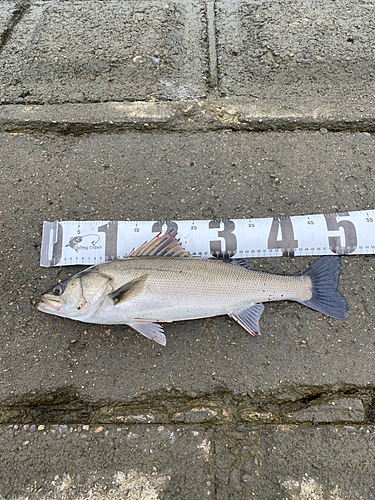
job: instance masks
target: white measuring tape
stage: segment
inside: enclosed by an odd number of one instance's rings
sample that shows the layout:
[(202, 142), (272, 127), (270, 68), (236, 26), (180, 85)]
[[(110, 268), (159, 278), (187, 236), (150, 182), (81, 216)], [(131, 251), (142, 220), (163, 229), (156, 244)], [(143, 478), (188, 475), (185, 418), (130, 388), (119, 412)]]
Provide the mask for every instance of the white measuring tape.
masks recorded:
[(204, 258), (212, 256), (242, 258), (255, 257), (304, 256), (343, 254), (375, 254), (375, 210), (338, 213), (255, 219), (210, 220), (154, 221), (80, 221), (44, 222), (42, 240), (40, 265), (46, 267), (70, 265), (91, 265), (115, 259), (120, 259), (160, 232), (171, 231), (177, 233), (183, 247), (193, 255)]

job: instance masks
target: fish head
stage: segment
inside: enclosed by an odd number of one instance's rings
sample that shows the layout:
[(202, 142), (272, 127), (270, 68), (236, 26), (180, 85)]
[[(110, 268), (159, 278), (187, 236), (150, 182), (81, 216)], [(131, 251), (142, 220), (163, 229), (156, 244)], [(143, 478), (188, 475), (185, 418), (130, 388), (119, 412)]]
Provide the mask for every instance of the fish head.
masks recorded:
[(49, 291), (42, 295), (39, 302), (36, 306), (39, 311), (63, 317), (84, 321), (88, 319), (98, 310), (106, 296), (112, 289), (113, 278), (108, 276), (90, 269), (82, 272), (63, 282), (57, 284)]

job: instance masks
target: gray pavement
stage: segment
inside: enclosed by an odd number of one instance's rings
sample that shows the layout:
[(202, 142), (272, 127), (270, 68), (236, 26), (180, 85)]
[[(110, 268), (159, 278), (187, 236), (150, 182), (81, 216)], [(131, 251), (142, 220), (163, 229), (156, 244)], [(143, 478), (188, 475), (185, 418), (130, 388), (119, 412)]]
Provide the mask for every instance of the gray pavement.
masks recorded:
[(356, 94), (372, 99), (374, 94), (374, 62), (373, 47), (369, 40), (374, 39), (374, 2), (352, 2), (348, 0), (341, 0), (337, 2), (296, 0), (292, 2), (263, 0), (246, 2), (217, 1), (217, 27), (219, 33), (217, 45), (219, 84), (220, 92), (224, 95), (240, 95), (262, 99), (275, 98), (289, 98), (295, 102), (307, 97), (318, 98), (324, 96), (344, 98)]
[[(196, 1), (115, 1), (101, 2), (92, 0), (59, 2), (55, 1), (26, 1), (27, 8), (14, 24), (12, 33), (3, 45), (0, 57), (0, 102), (8, 104), (21, 103), (26, 104), (150, 100), (182, 100), (205, 97), (211, 85), (216, 82), (220, 96), (242, 96), (263, 99), (271, 98), (286, 99), (297, 102), (303, 97), (349, 98), (355, 93), (372, 100), (374, 91), (374, 56), (371, 42), (374, 38), (374, 5), (371, 0), (354, 3), (348, 0), (333, 2), (300, 0), (292, 3), (284, 1), (235, 2), (217, 1), (212, 9), (213, 2)], [(0, 1), (1, 10), (5, 13), (0, 26), (7, 28), (7, 20), (18, 3)]]
[(102, 2), (92, 1), (54, 2), (33, 2), (14, 28), (12, 35), (3, 48), (0, 58), (2, 70), (0, 78), (0, 103), (25, 103), (88, 102), (135, 100), (196, 98), (205, 96), (205, 76), (207, 65), (207, 47), (205, 41), (204, 2), (177, 1), (167, 3), (158, 1), (147, 2), (141, 1), (128, 2), (118, 1)]
[[(267, 304), (261, 319), (262, 337), (252, 338), (231, 318), (221, 317), (165, 325), (166, 348), (152, 343), (126, 327), (89, 325), (42, 314), (33, 305), (39, 295), (58, 281), (76, 272), (77, 268), (39, 268), (42, 220), (142, 220), (251, 218), (374, 209), (374, 111), (373, 2), (180, 2), (98, 2), (87, 0), (78, 2), (60, 1), (0, 2), (0, 372), (0, 499), (166, 498), (331, 500), (366, 499), (374, 497), (373, 425), (375, 421), (374, 362), (374, 256), (343, 256), (340, 288), (350, 306), (346, 322), (331, 319), (295, 303)], [(316, 260), (312, 258), (254, 259), (253, 268), (292, 275)]]
[(175, 498), (188, 499), (215, 498), (220, 500), (229, 498), (296, 499), (321, 499), (372, 498), (375, 492), (375, 485), (371, 478), (374, 459), (374, 426), (355, 427), (342, 425), (338, 428), (331, 425), (323, 427), (270, 426), (260, 427), (239, 426), (235, 429), (225, 426), (219, 428), (206, 428), (197, 424), (176, 426), (164, 425), (125, 426), (107, 425), (28, 425), (20, 426), (16, 425), (1, 429), (0, 441), (3, 452), (0, 476), (3, 498), (69, 500), (73, 498), (103, 500)]

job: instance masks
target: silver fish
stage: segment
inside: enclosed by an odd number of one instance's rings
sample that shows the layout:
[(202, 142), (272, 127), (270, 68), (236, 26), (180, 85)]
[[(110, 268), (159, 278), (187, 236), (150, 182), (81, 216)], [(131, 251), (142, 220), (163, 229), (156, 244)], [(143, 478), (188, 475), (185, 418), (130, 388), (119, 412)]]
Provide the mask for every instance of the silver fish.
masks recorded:
[(347, 301), (338, 290), (340, 267), (340, 256), (322, 257), (304, 271), (292, 276), (284, 276), (249, 270), (246, 260), (241, 259), (228, 263), (214, 259), (205, 260), (194, 258), (180, 246), (179, 241), (169, 234), (158, 236), (131, 253), (123, 260), (117, 260), (93, 266), (77, 274), (65, 282), (57, 284), (50, 292), (44, 294), (37, 306), (40, 311), (88, 323), (105, 324), (126, 324), (148, 338), (162, 345), (167, 343), (162, 327), (159, 323), (195, 319), (227, 314), (252, 335), (260, 334), (258, 321), (264, 309), (260, 302), (291, 300), (299, 302), (326, 315), (339, 319), (345, 319), (345, 313), (348, 309)]

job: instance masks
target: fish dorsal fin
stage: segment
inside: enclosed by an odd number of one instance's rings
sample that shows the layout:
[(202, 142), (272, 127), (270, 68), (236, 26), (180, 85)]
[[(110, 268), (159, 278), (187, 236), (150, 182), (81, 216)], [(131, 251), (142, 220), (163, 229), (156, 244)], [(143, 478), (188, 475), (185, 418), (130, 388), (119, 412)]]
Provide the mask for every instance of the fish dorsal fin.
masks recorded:
[(186, 251), (181, 247), (180, 240), (176, 239), (174, 235), (169, 232), (161, 236), (160, 234), (156, 236), (151, 240), (144, 243), (137, 249), (133, 249), (129, 254), (124, 256), (124, 258), (135, 257), (155, 256), (162, 257), (192, 257), (192, 255)]
[(252, 270), (254, 270), (252, 266), (246, 258), (228, 258), (226, 257), (222, 259), (218, 258), (217, 260), (225, 263), (230, 264), (236, 267), (241, 267), (245, 269)]
[(130, 299), (139, 294), (142, 290), (145, 282), (147, 278), (147, 274), (136, 278), (126, 283), (116, 290), (112, 292), (107, 295), (108, 299), (115, 305), (117, 305)]
[(229, 314), (229, 316), (235, 320), (249, 333), (253, 336), (260, 335), (260, 330), (258, 322), (262, 313), (263, 313), (264, 307), (262, 304), (255, 304), (244, 310), (237, 312)]
[(252, 265), (249, 263), (248, 259), (244, 258), (231, 258), (229, 264), (230, 262), (233, 266), (240, 267), (241, 267), (248, 270), (254, 270)]
[(151, 340), (153, 340), (159, 344), (165, 346), (166, 344), (166, 338), (163, 332), (163, 329), (161, 325), (156, 323), (151, 320), (143, 319), (134, 319), (131, 323), (127, 323), (129, 326)]

